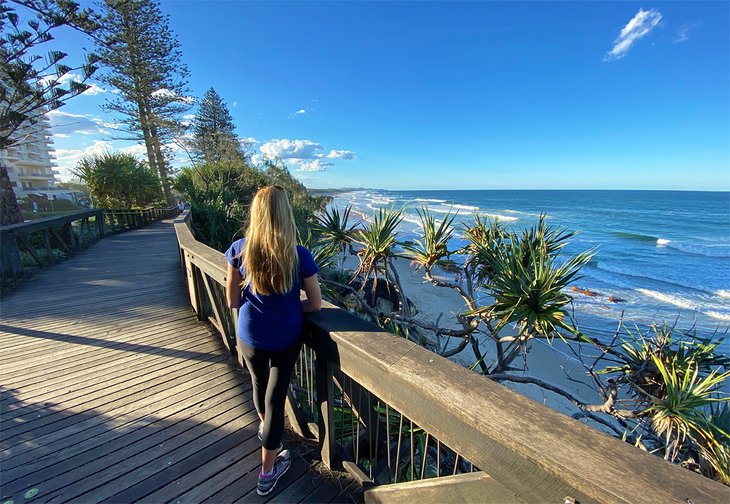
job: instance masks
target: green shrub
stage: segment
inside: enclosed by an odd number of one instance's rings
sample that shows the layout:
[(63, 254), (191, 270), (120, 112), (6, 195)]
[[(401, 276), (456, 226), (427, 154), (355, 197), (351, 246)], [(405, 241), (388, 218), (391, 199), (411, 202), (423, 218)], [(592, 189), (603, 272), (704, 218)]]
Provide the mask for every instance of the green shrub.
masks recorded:
[[(65, 258), (66, 254), (61, 250), (55, 248), (50, 250), (50, 255), (48, 249), (40, 249), (36, 250), (36, 254), (45, 265), (51, 264), (59, 262)], [(21, 262), (24, 267), (30, 267), (39, 266), (34, 257), (29, 252), (20, 252), (20, 256)]]

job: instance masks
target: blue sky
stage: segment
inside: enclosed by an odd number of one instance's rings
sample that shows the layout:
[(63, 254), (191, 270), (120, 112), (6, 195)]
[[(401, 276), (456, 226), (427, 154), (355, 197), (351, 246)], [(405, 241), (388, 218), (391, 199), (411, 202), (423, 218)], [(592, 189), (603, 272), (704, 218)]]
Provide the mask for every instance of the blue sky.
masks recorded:
[[(309, 187), (373, 187), (390, 189), (557, 188), (730, 190), (730, 11), (727, 2), (383, 2), (241, 2), (163, 1), (161, 5), (182, 45), (183, 57), (191, 72), (190, 94), (199, 98), (212, 85), (228, 103), (241, 137), (252, 137), (257, 158), (277, 155)], [(98, 108), (112, 91), (98, 85), (91, 93), (73, 99), (53, 117), (62, 178), (82, 154), (113, 148), (143, 154), (143, 147), (113, 140), (113, 119)], [(76, 33), (62, 33), (55, 43), (64, 48), (88, 45)]]

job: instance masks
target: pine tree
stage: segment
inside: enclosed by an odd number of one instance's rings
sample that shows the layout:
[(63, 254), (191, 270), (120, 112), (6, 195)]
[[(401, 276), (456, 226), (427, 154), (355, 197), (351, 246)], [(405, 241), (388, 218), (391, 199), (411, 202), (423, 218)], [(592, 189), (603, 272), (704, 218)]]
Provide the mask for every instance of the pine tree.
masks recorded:
[[(43, 44), (53, 40), (55, 30), (63, 26), (71, 27), (92, 36), (98, 28), (98, 16), (89, 8), (80, 8), (78, 4), (69, 0), (14, 0), (10, 2), (0, 0), (0, 151), (22, 142), (24, 137), (35, 128), (40, 127), (38, 123), (46, 112), (62, 107), (68, 99), (84, 92), (89, 87), (85, 82), (96, 70), (94, 55), (88, 55), (84, 63), (75, 68), (65, 64), (67, 54), (61, 51), (41, 52)], [(0, 166), (0, 225), (8, 225), (22, 222), (22, 217), (5, 166)], [(73, 71), (78, 71), (82, 74), (67, 85), (62, 84), (62, 77)]]
[(103, 108), (121, 115), (121, 127), (130, 135), (125, 139), (144, 140), (149, 164), (159, 175), (165, 199), (171, 201), (170, 165), (163, 146), (181, 132), (180, 117), (189, 107), (187, 83), (188, 69), (181, 59), (180, 44), (169, 26), (169, 16), (162, 14), (156, 0), (128, 0), (124, 2), (113, 0), (104, 0), (105, 16), (103, 44), (99, 46), (99, 54), (106, 69), (100, 80), (120, 91), (115, 98), (107, 101)]
[(196, 159), (204, 163), (216, 163), (224, 161), (242, 161), (244, 156), (237, 138), (231, 114), (220, 95), (211, 87), (200, 102), (197, 114), (193, 123), (193, 137), (190, 143), (192, 151)]

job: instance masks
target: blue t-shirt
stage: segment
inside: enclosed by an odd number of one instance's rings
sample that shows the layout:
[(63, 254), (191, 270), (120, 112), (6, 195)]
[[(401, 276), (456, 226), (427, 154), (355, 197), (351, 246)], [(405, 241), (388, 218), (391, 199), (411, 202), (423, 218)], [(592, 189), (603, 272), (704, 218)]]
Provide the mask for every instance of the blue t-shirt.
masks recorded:
[[(238, 337), (249, 346), (256, 349), (277, 350), (287, 348), (296, 342), (300, 337), (302, 325), (302, 312), (300, 299), (301, 281), (317, 273), (318, 268), (310, 252), (304, 247), (297, 245), (297, 251), (299, 262), (299, 273), (294, 279), (291, 291), (284, 295), (276, 294), (269, 295), (253, 294), (247, 286), (242, 292), (238, 321)], [(234, 242), (225, 253), (228, 262), (245, 276), (241, 252), (245, 244), (245, 238)]]

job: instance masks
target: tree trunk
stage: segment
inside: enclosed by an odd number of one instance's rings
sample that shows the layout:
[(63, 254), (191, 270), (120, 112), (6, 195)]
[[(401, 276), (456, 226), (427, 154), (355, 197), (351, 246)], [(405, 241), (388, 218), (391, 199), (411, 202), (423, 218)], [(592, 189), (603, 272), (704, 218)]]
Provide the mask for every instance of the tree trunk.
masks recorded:
[(152, 137), (152, 141), (158, 163), (157, 166), (164, 197), (168, 205), (173, 205), (171, 190), (171, 186), (166, 161), (162, 152), (160, 143), (160, 139), (157, 133), (157, 129), (156, 125), (152, 124), (150, 126), (150, 132)]
[(18, 205), (15, 193), (12, 187), (6, 167), (0, 163), (0, 225), (3, 226), (15, 224), (23, 222), (22, 214)]

